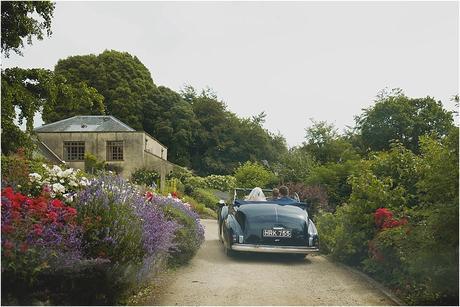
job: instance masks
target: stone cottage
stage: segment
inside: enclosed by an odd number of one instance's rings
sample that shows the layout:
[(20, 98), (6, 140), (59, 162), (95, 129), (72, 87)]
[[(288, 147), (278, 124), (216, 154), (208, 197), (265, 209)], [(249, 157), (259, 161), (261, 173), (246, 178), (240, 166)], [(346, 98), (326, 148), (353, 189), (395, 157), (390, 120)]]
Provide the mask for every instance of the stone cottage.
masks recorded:
[(137, 169), (144, 168), (158, 172), (161, 178), (161, 187), (164, 187), (165, 176), (172, 171), (174, 164), (167, 161), (167, 147), (144, 131), (137, 131), (130, 127), (113, 116), (76, 116), (41, 126), (34, 129), (38, 140), (38, 148), (45, 156), (50, 157), (55, 161), (63, 161), (70, 167), (85, 170), (84, 156), (87, 152), (95, 156), (98, 160), (105, 161), (115, 168), (120, 170), (121, 176), (128, 178)]

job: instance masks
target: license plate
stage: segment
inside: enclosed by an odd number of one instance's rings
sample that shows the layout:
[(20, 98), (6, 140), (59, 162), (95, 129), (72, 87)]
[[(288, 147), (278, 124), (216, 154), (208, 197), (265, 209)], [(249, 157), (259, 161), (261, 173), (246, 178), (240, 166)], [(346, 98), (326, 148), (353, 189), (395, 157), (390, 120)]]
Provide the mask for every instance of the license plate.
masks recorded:
[(276, 229), (263, 229), (263, 237), (285, 238), (291, 238), (292, 236), (292, 230), (288, 229), (280, 229), (282, 230)]

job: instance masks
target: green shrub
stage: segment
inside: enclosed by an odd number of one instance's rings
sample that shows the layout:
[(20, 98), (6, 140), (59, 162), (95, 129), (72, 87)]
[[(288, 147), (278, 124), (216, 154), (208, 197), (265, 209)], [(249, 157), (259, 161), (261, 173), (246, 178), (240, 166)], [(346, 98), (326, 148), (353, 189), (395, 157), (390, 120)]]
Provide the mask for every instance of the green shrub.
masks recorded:
[(275, 174), (265, 168), (260, 164), (256, 162), (247, 161), (247, 162), (237, 168), (235, 172), (236, 186), (244, 188), (249, 188), (258, 187), (263, 188), (268, 187), (277, 181)]
[(168, 173), (167, 179), (172, 179), (174, 178), (180, 180), (181, 182), (185, 182), (186, 178), (192, 177), (193, 175), (192, 171), (191, 171), (184, 167), (182, 167), (175, 165), (173, 168), (172, 172), (169, 174)]
[(205, 207), (204, 210), (203, 214), (203, 218), (206, 218), (217, 219), (217, 214), (216, 210), (214, 210), (210, 208)]
[(108, 171), (114, 172), (116, 174), (121, 174), (123, 170), (123, 167), (120, 165), (112, 163), (107, 163), (105, 169)]
[(205, 206), (194, 199), (193, 197), (189, 196), (184, 196), (183, 199), (186, 203), (190, 204), (193, 210), (199, 214), (201, 215), (204, 211)]
[(184, 179), (184, 184), (192, 187), (192, 189), (203, 188), (207, 187), (206, 186), (206, 184), (204, 178), (196, 176), (192, 176)]
[[(396, 294), (409, 304), (420, 305), (458, 305), (458, 228), (458, 128), (453, 133), (441, 141), (426, 137), (420, 140), (421, 155), (416, 155), (398, 144), (393, 144), (390, 151), (370, 154), (370, 160), (362, 160), (356, 172), (348, 181), (352, 188), (352, 192), (346, 204), (339, 206), (334, 214), (330, 213), (318, 215), (317, 222), (321, 249), (341, 261), (358, 266), (394, 290)], [(405, 218), (409, 222), (378, 229), (373, 216), (377, 209), (393, 211), (395, 220)]]
[(146, 168), (142, 168), (134, 171), (131, 176), (131, 181), (134, 183), (139, 185), (152, 186), (152, 184), (156, 184), (156, 182), (160, 179), (160, 175), (156, 172), (152, 170), (144, 169)]
[(96, 156), (90, 153), (86, 153), (84, 157), (85, 168), (85, 172), (92, 174), (97, 174), (97, 173), (105, 170), (106, 168), (106, 163), (107, 162), (98, 160)]
[(172, 252), (170, 257), (168, 261), (170, 265), (174, 266), (179, 265), (186, 263), (195, 255), (199, 245), (197, 245), (194, 237), (191, 233), (195, 232), (195, 224), (193, 219), (182, 211), (178, 209), (171, 206), (168, 206), (163, 209), (166, 217), (174, 220), (182, 226), (175, 232), (175, 238), (173, 242), (177, 245), (177, 250)]
[(184, 194), (186, 195), (190, 195), (188, 196), (192, 195), (195, 189), (192, 185), (186, 184), (184, 186)]
[(166, 196), (166, 195), (171, 194), (171, 195), (175, 193), (179, 198), (184, 193), (185, 187), (183, 183), (177, 179), (176, 178), (172, 178), (172, 179), (165, 180), (165, 184), (162, 194)]
[(205, 207), (205, 205), (201, 203), (200, 203), (193, 198), (189, 196), (184, 196), (184, 201), (190, 204), (193, 210), (202, 218), (211, 218), (215, 219), (217, 218), (217, 214), (215, 210)]
[(404, 226), (388, 229), (378, 232), (374, 239), (370, 241), (370, 257), (363, 261), (365, 271), (384, 283), (392, 289), (410, 305), (458, 305), (458, 299), (458, 226), (458, 205), (440, 205), (419, 210), (412, 211), (412, 222)]
[(193, 192), (192, 197), (197, 201), (205, 205), (205, 207), (212, 209), (217, 209), (217, 205), (219, 201), (219, 199), (210, 191), (205, 189), (199, 188)]
[(236, 181), (235, 177), (231, 176), (215, 175), (210, 175), (206, 177), (205, 176), (204, 180), (206, 187), (209, 188), (218, 190), (223, 191), (229, 191), (233, 190), (236, 186)]
[(7, 183), (12, 186), (18, 191), (25, 193), (27, 193), (26, 187), (29, 185), (29, 174), (34, 172), (42, 174), (44, 171), (44, 167), (41, 165), (47, 162), (42, 159), (31, 159), (25, 154), (24, 150), (20, 149), (17, 153), (6, 156), (4, 155), (1, 156), (1, 175), (3, 183)]

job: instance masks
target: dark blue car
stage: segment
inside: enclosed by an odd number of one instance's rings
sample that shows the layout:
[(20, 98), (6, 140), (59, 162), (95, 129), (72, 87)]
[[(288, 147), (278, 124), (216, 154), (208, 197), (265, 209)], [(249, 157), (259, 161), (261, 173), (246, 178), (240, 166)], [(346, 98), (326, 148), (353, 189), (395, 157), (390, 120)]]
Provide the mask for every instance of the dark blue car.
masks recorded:
[[(235, 189), (234, 198), (231, 204), (226, 204), (221, 201), (218, 212), (219, 237), (227, 254), (231, 254), (235, 251), (302, 254), (314, 253), (319, 251), (318, 244), (318, 234), (315, 225), (309, 217), (306, 204), (289, 198), (263, 201), (256, 201), (240, 200), (238, 194), (244, 193), (250, 191), (250, 189)], [(264, 193), (270, 193), (272, 190), (264, 190)]]

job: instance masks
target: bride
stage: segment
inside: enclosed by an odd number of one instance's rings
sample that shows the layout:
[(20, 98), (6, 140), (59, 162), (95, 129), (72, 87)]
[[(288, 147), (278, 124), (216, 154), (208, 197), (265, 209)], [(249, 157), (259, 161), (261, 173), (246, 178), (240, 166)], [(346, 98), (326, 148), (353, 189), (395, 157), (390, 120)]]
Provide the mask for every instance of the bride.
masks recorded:
[(246, 200), (253, 201), (266, 201), (266, 198), (261, 188), (259, 187), (255, 187), (250, 193), (247, 197)]

